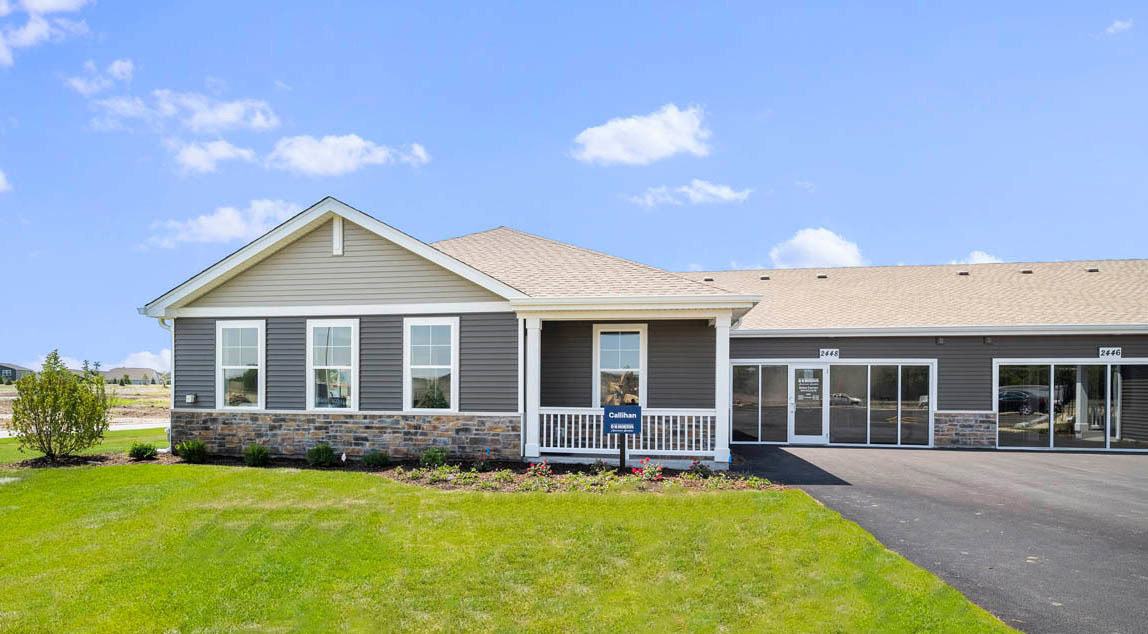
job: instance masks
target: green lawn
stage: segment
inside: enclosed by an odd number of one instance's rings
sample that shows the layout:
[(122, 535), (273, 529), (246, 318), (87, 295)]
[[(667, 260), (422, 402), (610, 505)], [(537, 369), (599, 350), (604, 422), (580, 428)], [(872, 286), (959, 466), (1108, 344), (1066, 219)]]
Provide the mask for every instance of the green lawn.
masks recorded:
[(1009, 629), (932, 575), (882, 547), (872, 536), (798, 491), (563, 494), (451, 492), (414, 487), (367, 473), (179, 465), (130, 465), (126, 466), (0, 471), (0, 498), (0, 631), (412, 631), (559, 631), (955, 632), (1004, 631)]
[[(126, 452), (135, 442), (145, 442), (154, 444), (159, 448), (164, 448), (168, 446), (166, 428), (153, 428), (151, 429), (112, 431), (106, 433), (102, 444), (81, 452), (85, 454), (102, 453), (115, 453)], [(19, 445), (14, 438), (0, 438), (0, 465), (8, 464), (42, 456), (40, 452), (26, 451), (22, 453), (18, 450)]]

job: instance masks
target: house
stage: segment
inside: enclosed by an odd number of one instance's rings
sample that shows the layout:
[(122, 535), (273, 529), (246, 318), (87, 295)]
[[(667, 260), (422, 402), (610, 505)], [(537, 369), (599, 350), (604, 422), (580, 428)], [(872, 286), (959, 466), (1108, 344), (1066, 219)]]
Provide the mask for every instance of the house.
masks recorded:
[(9, 379), (14, 382), (25, 375), (34, 373), (34, 370), (12, 363), (0, 363), (0, 383), (6, 383)]
[(172, 332), (173, 364), (172, 442), (199, 437), (216, 453), (235, 454), (256, 441), (280, 455), (297, 456), (322, 441), (353, 457), (373, 449), (404, 457), (437, 445), (457, 456), (567, 460), (617, 455), (620, 436), (604, 434), (603, 405), (641, 405), (640, 434), (622, 437), (632, 455), (728, 464), (731, 448), (746, 442), (906, 447), (1146, 450), (1148, 438), (1148, 260), (676, 273), (502, 227), (428, 245), (329, 196), (139, 309)]
[(138, 368), (116, 367), (99, 373), (108, 381), (117, 382), (126, 375), (131, 384), (163, 384), (163, 378), (161, 374), (152, 368)]

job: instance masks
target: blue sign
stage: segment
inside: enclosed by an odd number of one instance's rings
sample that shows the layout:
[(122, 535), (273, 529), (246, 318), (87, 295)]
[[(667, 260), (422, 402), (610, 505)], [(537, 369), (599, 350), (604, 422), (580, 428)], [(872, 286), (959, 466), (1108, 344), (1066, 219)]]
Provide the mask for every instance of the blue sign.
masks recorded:
[(640, 406), (604, 406), (604, 434), (640, 434), (642, 417)]

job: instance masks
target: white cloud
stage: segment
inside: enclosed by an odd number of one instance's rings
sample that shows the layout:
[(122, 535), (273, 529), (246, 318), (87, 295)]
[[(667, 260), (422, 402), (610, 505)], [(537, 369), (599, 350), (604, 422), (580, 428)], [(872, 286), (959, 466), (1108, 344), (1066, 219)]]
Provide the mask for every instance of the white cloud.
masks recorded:
[(87, 4), (89, 0), (21, 0), (21, 4), (27, 12), (37, 14), (43, 14), (59, 12), (73, 12), (77, 11)]
[(813, 182), (802, 180), (794, 181), (794, 185), (799, 188), (811, 193), (815, 190), (815, 186)]
[(0, 193), (10, 191), (12, 190), (12, 186), (3, 170), (0, 170)]
[(866, 263), (858, 246), (825, 228), (807, 228), (798, 231), (793, 237), (775, 246), (770, 252), (770, 258), (776, 268), (798, 268), (844, 266), (861, 266)]
[(706, 156), (710, 149), (704, 142), (712, 133), (703, 127), (704, 112), (698, 107), (691, 107), (683, 111), (673, 104), (667, 104), (657, 111), (648, 115), (612, 119), (602, 125), (583, 130), (574, 139), (581, 147), (573, 151), (573, 155), (577, 160), (590, 163), (643, 165), (684, 152), (699, 156)]
[(148, 351), (143, 351), (132, 353), (113, 367), (144, 368), (150, 368), (160, 372), (168, 372), (171, 368), (171, 350), (168, 348), (164, 348), (158, 354)]
[(950, 264), (974, 264), (997, 263), (1003, 262), (1003, 260), (984, 251), (975, 250), (970, 252), (966, 258), (952, 260)]
[(242, 129), (259, 131), (271, 129), (279, 125), (278, 117), (267, 102), (254, 99), (240, 99), (232, 101), (222, 101), (197, 93), (181, 93), (166, 89), (152, 91), (150, 105), (138, 97), (114, 97), (98, 100), (94, 104), (103, 114), (92, 122), (95, 128), (109, 130), (123, 128), (128, 120), (158, 126), (165, 120), (175, 118), (186, 128), (196, 133), (215, 133), (227, 130)]
[(348, 134), (343, 136), (325, 136), (320, 139), (310, 136), (287, 137), (279, 140), (267, 160), (268, 166), (311, 176), (339, 175), (356, 171), (368, 165), (385, 165), (396, 161), (417, 166), (428, 163), (431, 157), (421, 145), (413, 144), (402, 150), (398, 150), (366, 140), (354, 134)]
[(677, 192), (685, 194), (692, 204), (701, 204), (735, 202), (740, 202), (747, 199), (752, 190), (748, 189), (740, 191), (733, 190), (730, 186), (714, 184), (698, 179), (693, 179), (689, 185), (676, 188)]
[(1133, 20), (1122, 20), (1116, 19), (1111, 25), (1106, 28), (1105, 32), (1110, 35), (1116, 34), (1130, 30), (1133, 26)]
[(218, 140), (204, 143), (192, 142), (186, 144), (173, 140), (168, 142), (168, 146), (175, 154), (175, 159), (184, 172), (210, 173), (215, 171), (218, 162), (228, 160), (239, 160), (249, 162), (255, 162), (255, 152), (250, 149), (238, 147), (224, 140)]
[(648, 187), (644, 193), (629, 198), (630, 202), (643, 207), (652, 208), (661, 204), (681, 205), (682, 203), (671, 194), (667, 186), (661, 186), (657, 187)]
[(276, 79), (273, 83), (276, 88), (282, 91), (290, 91), (294, 88), (292, 86), (281, 80)]
[[(69, 3), (74, 9), (58, 7), (64, 3), (36, 2), (26, 2), (23, 7), (29, 14), (23, 26), (5, 26), (0, 29), (0, 66), (12, 66), (14, 62), (14, 50), (34, 47), (47, 42), (59, 42), (70, 36), (88, 33), (88, 27), (84, 21), (75, 21), (63, 18), (45, 19), (44, 14), (62, 10), (77, 10), (83, 3)], [(13, 11), (12, 6), (5, 1), (0, 7), (0, 16), (7, 15)]]
[(664, 204), (675, 205), (681, 205), (684, 201), (674, 194), (683, 194), (688, 202), (693, 205), (738, 202), (745, 201), (753, 190), (749, 189), (738, 191), (727, 185), (714, 184), (700, 179), (693, 179), (690, 184), (675, 188), (671, 191), (668, 186), (649, 187), (642, 194), (629, 197), (630, 203), (649, 208)]
[(130, 81), (133, 71), (133, 62), (129, 59), (119, 59), (114, 61), (107, 67), (106, 74), (100, 72), (94, 62), (90, 60), (84, 63), (84, 75), (66, 78), (66, 83), (83, 96), (91, 96), (113, 86), (116, 81)]
[(223, 243), (236, 240), (251, 241), (303, 209), (299, 205), (279, 200), (251, 200), (247, 208), (241, 210), (234, 207), (219, 207), (212, 213), (181, 221), (177, 220), (160, 221), (152, 225), (153, 235), (148, 238), (146, 245), (172, 249), (182, 243)]

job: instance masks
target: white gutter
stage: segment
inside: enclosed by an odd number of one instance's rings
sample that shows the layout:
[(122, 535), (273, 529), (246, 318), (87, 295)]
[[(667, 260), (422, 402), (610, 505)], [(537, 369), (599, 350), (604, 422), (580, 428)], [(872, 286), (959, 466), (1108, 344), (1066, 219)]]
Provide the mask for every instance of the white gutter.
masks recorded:
[(510, 305), (516, 309), (545, 310), (644, 309), (660, 309), (664, 310), (708, 308), (751, 308), (763, 299), (760, 295), (744, 295), (722, 294), (718, 295), (633, 296), (532, 297), (510, 299)]
[(729, 336), (738, 338), (753, 337), (864, 337), (887, 336), (991, 336), (1024, 335), (1113, 335), (1148, 334), (1148, 324), (1056, 324), (1052, 325), (985, 326), (956, 326), (896, 327), (782, 329), (746, 329), (732, 330)]

